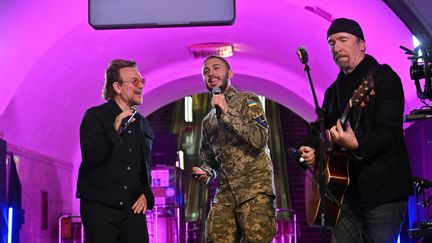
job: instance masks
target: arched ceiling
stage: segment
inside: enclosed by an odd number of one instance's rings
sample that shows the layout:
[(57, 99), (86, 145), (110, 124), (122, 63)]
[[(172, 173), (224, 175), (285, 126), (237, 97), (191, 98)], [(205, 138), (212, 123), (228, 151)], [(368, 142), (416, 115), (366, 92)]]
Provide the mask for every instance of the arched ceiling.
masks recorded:
[(188, 48), (191, 44), (213, 42), (234, 43), (235, 55), (228, 59), (235, 73), (232, 84), (240, 89), (252, 91), (266, 96), (289, 108), (310, 122), (315, 118), (312, 96), (303, 67), (299, 62), (295, 53), (298, 46), (307, 46), (312, 74), (320, 103), (326, 87), (334, 80), (338, 71), (331, 58), (326, 41), (326, 31), (330, 23), (325, 18), (305, 9), (305, 6), (318, 7), (330, 13), (334, 18), (345, 17), (357, 19), (364, 29), (368, 53), (376, 57), (380, 62), (390, 64), (402, 78), (405, 90), (406, 111), (420, 107), (416, 94), (414, 84), (409, 77), (409, 63), (399, 45), (412, 48), (412, 35), (392, 11), (381, 1), (312, 0), (308, 1), (284, 0), (261, 1), (257, 0), (236, 0), (236, 20), (232, 26), (113, 30), (95, 30), (90, 27), (87, 19), (88, 9), (86, 1), (65, 0), (61, 1), (45, 0), (36, 1), (24, 0), (4, 0), (0, 9), (0, 72), (1, 76), (0, 103), (0, 130), (8, 142), (55, 157), (79, 163), (79, 127), (83, 113), (87, 108), (102, 103), (101, 92), (104, 70), (110, 60), (120, 58), (136, 60), (143, 75), (148, 81), (144, 91), (144, 104), (139, 108), (145, 116), (166, 104), (190, 94), (206, 92), (200, 74), (202, 58), (194, 58)]

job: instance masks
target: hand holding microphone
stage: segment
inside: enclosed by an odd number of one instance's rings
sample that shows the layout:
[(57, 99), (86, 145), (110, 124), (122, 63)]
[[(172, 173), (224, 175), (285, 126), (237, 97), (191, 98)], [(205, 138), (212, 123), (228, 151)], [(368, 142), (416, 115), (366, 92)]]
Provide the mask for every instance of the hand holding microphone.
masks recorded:
[(312, 148), (308, 146), (301, 146), (299, 150), (300, 152), (301, 157), (302, 157), (305, 164), (310, 167), (315, 166), (316, 161), (315, 160), (315, 149)]
[(136, 108), (132, 108), (129, 110), (127, 110), (120, 113), (116, 118), (114, 122), (114, 127), (116, 132), (117, 131), (119, 133), (123, 132), (127, 127), (129, 125), (137, 119), (133, 116), (135, 116), (137, 112), (137, 110)]
[(300, 169), (306, 170), (308, 169), (308, 165), (306, 163), (304, 158), (303, 158), (300, 150), (293, 148), (288, 148), (288, 153), (293, 160), (298, 163), (298, 165), (302, 168)]
[(192, 171), (191, 175), (193, 178), (194, 179), (199, 182), (205, 184), (208, 182), (209, 178), (209, 177), (205, 171), (198, 167), (192, 167)]
[(217, 87), (214, 87), (211, 92), (213, 96), (212, 97), (211, 103), (214, 108), (215, 106), (217, 119), (220, 119), (221, 117), (222, 112), (225, 113), (226, 113), (228, 109), (228, 105), (225, 99), (225, 97), (222, 93), (221, 89)]

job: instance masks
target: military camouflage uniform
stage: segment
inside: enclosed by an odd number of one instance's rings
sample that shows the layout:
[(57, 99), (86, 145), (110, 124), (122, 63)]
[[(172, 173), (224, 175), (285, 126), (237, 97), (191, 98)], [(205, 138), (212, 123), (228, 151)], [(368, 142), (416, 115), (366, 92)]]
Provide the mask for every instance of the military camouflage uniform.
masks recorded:
[(200, 167), (209, 174), (212, 181), (218, 176), (219, 184), (209, 214), (206, 225), (206, 242), (235, 242), (239, 240), (237, 229), (241, 229), (245, 242), (269, 242), (273, 239), (275, 232), (275, 219), (273, 171), (269, 150), (267, 145), (268, 135), (268, 127), (261, 103), (256, 95), (252, 93), (239, 93), (232, 86), (228, 86), (224, 94), (228, 104), (229, 108), (226, 114), (222, 114), (220, 119), (217, 119), (215, 109), (211, 110), (203, 120), (200, 154), (204, 164)]

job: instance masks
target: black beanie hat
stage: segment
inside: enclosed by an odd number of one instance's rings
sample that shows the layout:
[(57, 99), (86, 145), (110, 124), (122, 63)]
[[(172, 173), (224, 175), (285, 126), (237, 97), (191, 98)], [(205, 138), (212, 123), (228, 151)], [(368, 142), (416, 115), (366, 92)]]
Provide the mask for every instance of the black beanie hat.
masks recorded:
[(364, 37), (363, 32), (359, 24), (355, 21), (350, 19), (344, 18), (338, 18), (333, 21), (329, 28), (327, 32), (327, 38), (331, 35), (335, 33), (342, 32), (346, 32), (352, 34), (356, 36), (362, 40), (365, 41)]

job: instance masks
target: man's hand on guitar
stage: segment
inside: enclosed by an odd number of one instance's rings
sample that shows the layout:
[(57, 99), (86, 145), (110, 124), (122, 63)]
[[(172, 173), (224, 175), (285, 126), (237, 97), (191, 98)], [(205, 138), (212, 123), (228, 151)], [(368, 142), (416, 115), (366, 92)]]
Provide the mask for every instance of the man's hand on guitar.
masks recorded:
[(300, 150), (302, 158), (303, 158), (306, 164), (310, 167), (315, 166), (315, 149), (312, 148), (308, 146), (301, 146), (299, 150)]
[(340, 119), (336, 122), (338, 123), (330, 129), (331, 140), (336, 143), (342, 147), (347, 149), (351, 151), (354, 151), (358, 149), (358, 142), (356, 137), (350, 125), (350, 121), (346, 122), (346, 130), (343, 129)]

